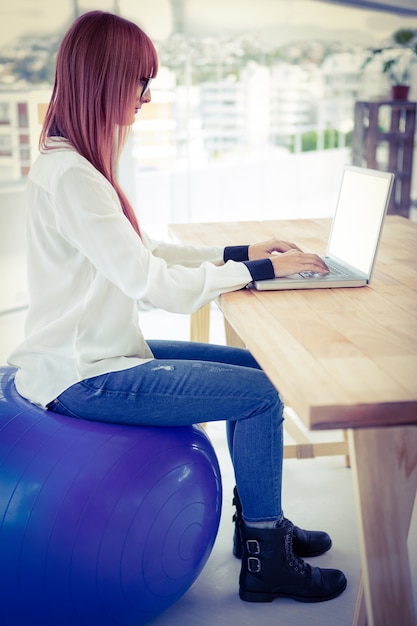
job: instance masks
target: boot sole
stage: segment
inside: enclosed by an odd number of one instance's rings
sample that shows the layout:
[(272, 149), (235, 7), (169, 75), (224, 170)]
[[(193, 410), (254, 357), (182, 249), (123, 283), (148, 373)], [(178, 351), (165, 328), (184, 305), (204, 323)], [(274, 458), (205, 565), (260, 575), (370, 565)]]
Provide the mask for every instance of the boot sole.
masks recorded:
[(327, 601), (337, 597), (346, 589), (347, 581), (344, 584), (341, 588), (334, 592), (325, 596), (317, 597), (305, 597), (282, 593), (272, 593), (252, 592), (239, 589), (239, 598), (244, 601), (253, 603), (270, 602), (277, 598), (288, 598), (305, 603), (314, 603)]

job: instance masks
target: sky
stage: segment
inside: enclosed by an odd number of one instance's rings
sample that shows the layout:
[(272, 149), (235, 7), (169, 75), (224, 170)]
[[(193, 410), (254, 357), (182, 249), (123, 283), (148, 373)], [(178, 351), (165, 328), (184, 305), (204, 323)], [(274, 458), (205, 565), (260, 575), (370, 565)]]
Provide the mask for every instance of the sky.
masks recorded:
[[(214, 35), (222, 32), (255, 31), (259, 29), (263, 34), (276, 37), (280, 42), (285, 43), (292, 39), (306, 39), (314, 32), (325, 36), (340, 30), (357, 37), (361, 42), (369, 40), (371, 45), (374, 41), (388, 36), (395, 30), (406, 26), (417, 27), (417, 18), (403, 17), (390, 14), (356, 9), (308, 0), (208, 0), (183, 0), (187, 31), (199, 35), (207, 34)], [(74, 17), (74, 4), (78, 4), (80, 10), (85, 11), (97, 8), (112, 11), (119, 7), (121, 15), (137, 22), (152, 38), (163, 39), (169, 35), (172, 29), (172, 10), (171, 3), (177, 0), (0, 0), (0, 48), (25, 34), (48, 34), (64, 31)]]

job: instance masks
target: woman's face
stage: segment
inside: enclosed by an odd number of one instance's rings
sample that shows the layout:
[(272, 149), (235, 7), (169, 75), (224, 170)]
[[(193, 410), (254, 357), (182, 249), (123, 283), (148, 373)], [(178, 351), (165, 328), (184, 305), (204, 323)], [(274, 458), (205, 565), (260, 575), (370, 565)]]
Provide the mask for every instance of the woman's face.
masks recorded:
[(128, 117), (126, 125), (132, 125), (135, 120), (135, 116), (139, 111), (141, 109), (142, 105), (151, 102), (150, 79), (141, 79), (138, 85), (135, 98), (134, 105), (128, 112)]

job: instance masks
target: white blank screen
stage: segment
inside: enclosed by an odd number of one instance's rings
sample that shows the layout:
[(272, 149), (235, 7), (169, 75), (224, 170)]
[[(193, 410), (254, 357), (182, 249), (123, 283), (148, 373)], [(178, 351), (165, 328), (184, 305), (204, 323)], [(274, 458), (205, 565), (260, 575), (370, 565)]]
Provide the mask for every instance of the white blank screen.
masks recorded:
[(390, 184), (390, 178), (369, 173), (365, 173), (352, 170), (345, 170), (343, 179), (328, 249), (328, 253), (368, 274), (371, 268), (374, 254), (378, 241), (381, 223), (384, 218)]

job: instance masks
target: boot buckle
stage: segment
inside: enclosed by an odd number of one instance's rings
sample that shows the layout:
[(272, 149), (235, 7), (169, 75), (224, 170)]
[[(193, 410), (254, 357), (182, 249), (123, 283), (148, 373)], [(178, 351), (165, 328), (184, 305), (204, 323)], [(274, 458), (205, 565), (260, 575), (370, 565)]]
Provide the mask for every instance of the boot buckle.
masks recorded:
[(247, 550), (249, 554), (253, 554), (258, 555), (261, 553), (259, 541), (255, 539), (250, 539), (246, 541)]
[(261, 562), (259, 558), (255, 557), (248, 557), (247, 561), (248, 571), (252, 573), (259, 573), (261, 570)]

